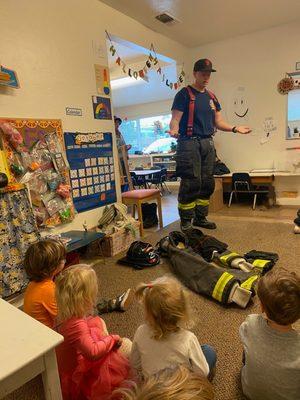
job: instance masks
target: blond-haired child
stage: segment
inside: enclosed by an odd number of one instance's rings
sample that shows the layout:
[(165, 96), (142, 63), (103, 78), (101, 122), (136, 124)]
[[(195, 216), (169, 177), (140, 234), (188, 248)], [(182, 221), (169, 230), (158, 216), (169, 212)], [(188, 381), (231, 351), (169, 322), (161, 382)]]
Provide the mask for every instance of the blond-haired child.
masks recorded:
[(42, 240), (29, 246), (25, 254), (24, 265), (27, 275), (30, 281), (25, 291), (24, 304), (24, 311), (32, 317), (51, 328), (54, 327), (55, 320), (57, 313), (57, 306), (55, 296), (55, 286), (54, 279), (57, 274), (64, 268), (66, 255), (66, 248), (61, 242), (54, 240)]
[(240, 335), (244, 348), (244, 363), (241, 376), (243, 392), (250, 400), (295, 400), (300, 398), (300, 334), (292, 326), (300, 317), (300, 276), (280, 269), (276, 271), (271, 271), (259, 280), (257, 292), (261, 305), (262, 311), (266, 315), (256, 314), (249, 315), (240, 327)]
[(108, 398), (114, 389), (120, 385), (129, 375), (129, 363), (119, 350), (122, 343), (120, 336), (107, 334), (106, 326), (102, 318), (92, 316), (98, 291), (97, 278), (94, 270), (88, 265), (80, 264), (67, 268), (56, 279), (56, 293), (58, 308), (58, 332), (64, 336), (64, 341), (57, 349), (57, 357), (63, 395), (64, 399), (73, 400), (77, 399), (100, 400)]
[(134, 385), (134, 388), (118, 389), (114, 394), (113, 399), (132, 400), (190, 400), (194, 399), (201, 400), (214, 400), (214, 395), (212, 385), (207, 379), (200, 375), (189, 370), (181, 365), (176, 367), (163, 370), (145, 380), (140, 386)]
[(157, 279), (149, 284), (143, 283), (138, 286), (136, 290), (137, 297), (143, 301), (145, 312), (145, 324), (141, 325), (137, 330), (134, 337), (130, 359), (137, 375), (142, 379), (146, 378), (166, 368), (173, 367), (181, 364), (206, 377), (213, 372), (216, 361), (215, 351), (208, 345), (201, 347), (196, 336), (188, 330), (184, 329), (184, 325), (189, 321), (189, 307), (186, 293), (181, 285), (176, 280), (169, 277), (163, 277)]

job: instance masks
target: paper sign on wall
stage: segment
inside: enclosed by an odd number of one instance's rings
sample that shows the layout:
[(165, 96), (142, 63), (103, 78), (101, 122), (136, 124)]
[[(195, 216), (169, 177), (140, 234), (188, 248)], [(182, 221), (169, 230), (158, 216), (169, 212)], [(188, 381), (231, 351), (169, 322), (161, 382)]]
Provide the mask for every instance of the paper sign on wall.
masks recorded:
[(99, 65), (100, 64), (94, 64), (95, 72), (96, 85), (97, 93), (101, 95), (110, 95), (109, 76), (109, 72), (108, 67)]

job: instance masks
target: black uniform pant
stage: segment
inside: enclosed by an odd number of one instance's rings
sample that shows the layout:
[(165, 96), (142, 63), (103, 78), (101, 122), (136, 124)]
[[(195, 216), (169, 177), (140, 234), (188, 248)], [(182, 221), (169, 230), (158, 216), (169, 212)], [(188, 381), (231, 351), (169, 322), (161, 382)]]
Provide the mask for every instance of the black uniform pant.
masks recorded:
[(208, 214), (209, 199), (214, 190), (215, 184), (213, 175), (215, 160), (215, 149), (212, 137), (206, 138), (190, 137), (192, 138), (182, 138), (178, 139), (176, 159), (176, 173), (181, 179), (178, 197), (178, 207), (181, 220), (190, 220), (194, 218), (201, 220)]

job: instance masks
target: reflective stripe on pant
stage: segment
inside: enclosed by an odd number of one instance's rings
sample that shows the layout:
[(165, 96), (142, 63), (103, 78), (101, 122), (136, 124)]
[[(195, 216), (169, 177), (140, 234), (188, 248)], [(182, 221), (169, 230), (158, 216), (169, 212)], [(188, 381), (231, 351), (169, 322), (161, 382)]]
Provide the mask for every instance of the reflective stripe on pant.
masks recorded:
[(257, 274), (245, 272), (240, 270), (220, 267), (214, 264), (209, 263), (203, 259), (201, 255), (193, 251), (191, 247), (177, 248), (177, 242), (187, 243), (185, 237), (181, 232), (171, 232), (164, 242), (164, 248), (171, 262), (171, 270), (178, 278), (182, 282), (190, 289), (197, 293), (202, 294), (214, 299), (220, 303), (227, 304), (229, 300), (229, 296), (234, 285), (245, 282), (244, 288), (254, 293), (254, 285), (258, 278)]
[(170, 243), (167, 247), (167, 251), (171, 262), (171, 270), (187, 287), (196, 292), (207, 296), (213, 298), (221, 303), (227, 303), (233, 285), (239, 281), (234, 277), (235, 271), (230, 272), (230, 274), (222, 268), (206, 262), (200, 255), (194, 252), (191, 248), (179, 249)]
[(208, 199), (197, 199), (194, 201), (189, 203), (183, 204), (185, 203), (178, 203), (178, 207), (179, 213), (181, 220), (183, 219), (190, 220), (196, 217), (196, 218), (200, 220), (204, 218), (208, 215), (209, 201)]

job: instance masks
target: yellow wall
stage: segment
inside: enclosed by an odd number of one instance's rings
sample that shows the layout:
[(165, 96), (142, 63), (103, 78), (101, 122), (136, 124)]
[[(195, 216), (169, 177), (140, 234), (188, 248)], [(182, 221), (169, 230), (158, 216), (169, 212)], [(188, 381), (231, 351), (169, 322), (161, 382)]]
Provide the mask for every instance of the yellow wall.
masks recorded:
[[(187, 50), (183, 46), (150, 30), (137, 22), (96, 0), (0, 0), (0, 25), (1, 33), (0, 46), (1, 64), (17, 71), (21, 87), (17, 90), (0, 89), (0, 117), (53, 118), (61, 119), (64, 131), (113, 131), (113, 122), (94, 120), (93, 114), (91, 96), (96, 94), (94, 71), (94, 63), (107, 65), (107, 53), (105, 42), (105, 29), (117, 36), (147, 48), (153, 41), (157, 51), (181, 63), (186, 59)], [(95, 226), (101, 213), (100, 208), (77, 215), (72, 223), (61, 227), (57, 230), (82, 229), (82, 223), (86, 220), (89, 228)], [(73, 117), (64, 115), (66, 106), (83, 108), (83, 117)]]

